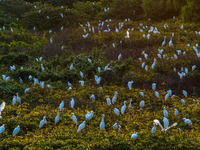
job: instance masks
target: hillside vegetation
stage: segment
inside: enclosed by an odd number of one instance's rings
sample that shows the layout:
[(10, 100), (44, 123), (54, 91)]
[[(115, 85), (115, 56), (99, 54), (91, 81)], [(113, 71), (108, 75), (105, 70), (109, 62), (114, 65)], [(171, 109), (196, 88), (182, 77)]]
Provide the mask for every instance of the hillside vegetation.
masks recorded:
[[(0, 0), (0, 7), (0, 138), (0, 149), (4, 150), (11, 149), (115, 149), (123, 150), (134, 149), (200, 149), (200, 108), (199, 104), (200, 88), (200, 53), (199, 49), (200, 39), (199, 7), (200, 3), (196, 0), (99, 0), (93, 1), (75, 0), (39, 0), (35, 1), (29, 0)], [(85, 127), (79, 132), (79, 125), (85, 121)], [(77, 124), (72, 121), (73, 115), (77, 117)], [(170, 125), (166, 125), (166, 118)], [(56, 124), (56, 115), (59, 120)], [(119, 115), (116, 114), (119, 109)]]

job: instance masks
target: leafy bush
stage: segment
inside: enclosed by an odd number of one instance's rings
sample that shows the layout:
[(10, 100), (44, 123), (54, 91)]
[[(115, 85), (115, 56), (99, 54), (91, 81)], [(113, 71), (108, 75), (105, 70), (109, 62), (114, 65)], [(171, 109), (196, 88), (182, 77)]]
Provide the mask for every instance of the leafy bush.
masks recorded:
[(140, 20), (143, 16), (142, 4), (142, 0), (114, 0), (111, 6), (111, 11), (110, 9), (111, 13), (110, 11), (111, 15), (111, 17), (119, 19), (125, 19), (129, 18), (133, 20)]
[[(62, 26), (66, 27), (67, 26), (71, 26), (76, 25), (84, 18), (80, 18), (82, 14), (78, 14), (75, 10), (71, 10), (67, 9), (67, 7), (62, 8), (60, 7), (54, 7), (50, 5), (48, 5), (40, 8), (41, 12), (39, 14), (39, 9), (33, 10), (35, 11), (30, 11), (24, 14), (22, 18), (22, 22), (25, 27), (30, 28), (36, 27), (36, 29), (43, 30), (47, 30), (52, 29), (50, 30), (60, 29)], [(62, 16), (63, 14), (63, 18)], [(49, 20), (48, 18), (49, 16)]]

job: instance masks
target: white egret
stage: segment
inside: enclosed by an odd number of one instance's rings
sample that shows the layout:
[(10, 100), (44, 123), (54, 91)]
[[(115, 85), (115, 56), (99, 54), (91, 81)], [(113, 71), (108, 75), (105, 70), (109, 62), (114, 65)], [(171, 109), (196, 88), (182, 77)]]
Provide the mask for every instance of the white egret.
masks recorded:
[(116, 131), (118, 127), (118, 124), (116, 122), (113, 126), (113, 127)]
[(41, 70), (44, 71), (45, 71), (45, 67), (44, 69), (43, 64), (41, 64)]
[(106, 101), (107, 99), (107, 105), (110, 106), (111, 104), (111, 100), (107, 95)]
[(165, 100), (167, 100), (169, 98), (170, 94), (168, 92), (165, 96)]
[(18, 134), (20, 130), (20, 126), (18, 125), (13, 131), (13, 137), (17, 134)]
[(75, 104), (74, 98), (72, 98), (72, 100), (70, 102), (70, 107), (73, 108)]
[(141, 101), (140, 104), (141, 110), (144, 106), (145, 102), (143, 101)]
[(60, 118), (59, 117), (59, 112), (58, 110), (57, 115), (55, 118), (55, 125), (59, 122)]
[(173, 46), (172, 39), (171, 37), (171, 40), (169, 42), (169, 46)]
[(90, 97), (90, 100), (91, 98), (94, 103), (95, 100), (95, 95), (93, 93)]
[(114, 104), (116, 102), (117, 98), (117, 96), (115, 94), (112, 99), (112, 103)]
[(168, 117), (168, 113), (166, 109), (165, 108), (164, 106), (164, 117), (168, 118), (166, 117)]
[(152, 90), (155, 91), (156, 87), (156, 83), (153, 83), (152, 86)]
[(192, 67), (192, 71), (194, 71), (196, 69), (196, 65), (193, 65)]
[(73, 119), (74, 124), (78, 125), (76, 116), (75, 116), (73, 112), (71, 115), (72, 117), (72, 121)]
[(122, 59), (121, 58), (121, 52), (118, 56), (118, 60)]
[(156, 130), (155, 123), (152, 125), (154, 125), (152, 129), (152, 134), (155, 134), (156, 132)]
[(84, 81), (82, 80), (78, 82), (80, 83), (83, 88), (84, 84)]
[(163, 117), (164, 129), (165, 127), (165, 129), (169, 127), (169, 122), (167, 118), (165, 117)]
[(124, 113), (126, 109), (126, 101), (124, 101), (124, 104), (121, 108), (121, 114), (125, 114)]
[(184, 106), (185, 102), (183, 99), (182, 100), (181, 98), (181, 102)]
[(17, 97), (17, 101), (20, 105), (21, 103), (21, 99), (18, 94), (19, 93), (16, 93), (17, 95), (16, 99)]
[(185, 124), (190, 125), (191, 125), (192, 121), (191, 123), (191, 120), (184, 118), (183, 119)]
[(134, 108), (131, 106), (132, 98), (129, 103), (129, 109), (130, 109)]
[(3, 102), (2, 103), (0, 106), (0, 112), (2, 112), (4, 110), (5, 106), (5, 104), (7, 103)]
[(104, 115), (105, 114), (102, 114), (102, 120), (100, 124), (100, 129), (102, 130), (106, 129), (105, 128)]
[(187, 91), (183, 90), (182, 91), (184, 96), (187, 97)]
[(71, 87), (72, 87), (72, 85), (68, 80), (68, 86)]
[(15, 105), (17, 100), (16, 101), (16, 96), (13, 96), (12, 103), (13, 107)]
[(139, 94), (143, 97), (144, 97), (144, 93), (143, 92), (139, 92)]
[[(160, 124), (159, 120), (155, 119), (154, 122), (155, 124), (160, 126), (161, 127), (161, 131), (165, 132), (166, 131), (172, 127), (177, 125), (177, 123), (172, 124), (170, 127), (162, 128), (164, 127)], [(167, 121), (168, 121), (168, 120), (167, 119)]]
[(135, 133), (137, 134), (133, 134), (131, 135), (131, 139), (136, 139), (138, 134), (138, 132)]
[(155, 93), (155, 94), (157, 98), (159, 98), (159, 94), (156, 90)]
[(121, 134), (121, 127), (122, 126), (118, 125), (118, 134)]
[(82, 72), (80, 70), (80, 75), (83, 79), (83, 75), (84, 76)]
[(91, 63), (92, 63), (92, 61), (89, 57), (88, 59), (88, 62)]
[(176, 116), (178, 116), (179, 113), (177, 109), (175, 109), (174, 114)]
[(62, 101), (59, 106), (59, 109), (61, 112), (64, 106), (64, 101)]
[(125, 38), (130, 38), (129, 33), (129, 31), (127, 30)]
[(77, 130), (77, 132), (80, 132), (85, 126), (86, 122), (84, 120), (79, 126)]
[(73, 68), (73, 64), (70, 65), (70, 70), (74, 69)]
[(24, 92), (25, 93), (29, 92), (30, 90), (30, 88), (26, 88)]
[(132, 88), (133, 81), (129, 81), (128, 83), (128, 87), (130, 91)]
[(42, 128), (46, 122), (46, 115), (45, 117), (44, 115), (43, 120), (40, 121), (39, 129), (40, 128)]
[(88, 116), (87, 114), (86, 117), (87, 115), (86, 120), (91, 120), (94, 114), (92, 110), (90, 114), (89, 112)]
[(118, 109), (116, 108), (114, 108), (114, 112), (118, 117), (120, 113)]
[(5, 125), (3, 124), (0, 128), (0, 134), (4, 132), (5, 130)]

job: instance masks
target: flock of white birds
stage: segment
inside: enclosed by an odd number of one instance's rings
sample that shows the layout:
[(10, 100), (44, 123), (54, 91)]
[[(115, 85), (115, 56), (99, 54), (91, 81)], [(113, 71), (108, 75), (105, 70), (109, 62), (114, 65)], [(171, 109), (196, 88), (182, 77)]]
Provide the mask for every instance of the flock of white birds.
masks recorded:
[[(110, 28), (109, 22), (113, 21), (111, 19), (104, 21), (99, 21), (98, 25), (97, 27), (91, 26), (88, 21), (85, 25), (79, 24), (83, 29), (84, 33), (81, 37), (86, 38), (91, 34), (106, 32), (108, 33), (112, 31), (118, 33), (120, 30), (124, 30), (123, 27), (125, 23), (130, 21), (130, 19), (126, 19), (126, 20), (118, 23), (118, 26), (115, 27), (114, 31)], [(137, 29), (132, 28), (128, 28), (125, 33), (125, 39), (131, 38), (130, 33), (135, 30), (139, 30), (143, 34), (143, 38), (150, 39), (153, 34), (161, 34), (156, 27), (146, 26), (141, 23)], [(177, 125), (177, 122), (169, 126), (169, 120), (167, 119), (168, 115), (167, 109), (164, 108), (164, 114), (163, 121), (164, 125), (161, 125), (160, 121), (156, 119), (153, 122), (152, 134), (156, 134), (156, 125), (159, 125), (162, 131), (164, 132)], [(154, 69), (155, 65), (156, 65), (157, 59), (163, 59), (172, 60), (177, 59), (181, 55), (188, 55), (185, 51), (180, 50), (176, 50), (176, 53), (174, 53), (173, 57), (168, 57), (167, 54), (163, 54), (164, 49), (158, 49), (158, 55), (157, 53), (158, 58), (154, 58), (154, 60), (150, 69)], [(83, 130), (86, 125), (86, 121), (91, 120), (94, 114), (93, 111), (86, 113), (85, 120), (78, 127), (77, 132)], [(140, 58), (138, 59), (141, 64), (142, 69), (148, 70), (150, 68), (146, 64), (145, 60), (148, 60), (148, 55), (144, 50), (141, 54), (144, 58)], [(175, 67), (174, 70), (178, 75), (181, 79), (187, 75), (189, 68), (181, 67), (180, 71), (179, 73)], [(173, 41), (174, 33), (172, 33), (168, 44), (166, 40), (166, 36), (164, 36), (164, 40), (161, 45), (163, 46), (167, 46), (174, 47)], [(115, 103), (117, 99), (118, 94), (116, 91), (112, 100), (108, 96), (106, 99), (107, 105), (109, 106)], [(126, 100), (123, 105), (120, 112), (118, 108), (114, 108), (114, 112), (118, 117), (120, 114), (124, 114), (126, 110)], [(59, 122), (60, 118), (59, 117), (59, 113), (64, 107), (64, 100), (60, 104), (59, 109), (55, 118), (55, 126)], [(37, 78), (33, 78), (30, 74), (29, 79), (33, 81), (35, 85), (39, 84), (43, 89), (45, 85), (43, 81), (39, 81)], [(21, 104), (21, 99), (17, 92), (16, 96), (13, 96), (12, 103), (13, 107), (17, 103)], [(105, 116), (106, 115), (102, 114), (102, 118), (99, 127), (103, 131), (106, 127), (104, 120)], [(171, 97), (175, 97), (175, 95), (172, 95), (172, 91), (170, 89), (165, 96), (164, 100), (168, 100)], [(195, 53), (198, 58), (200, 57), (200, 53), (197, 48), (198, 48), (198, 44), (192, 46)], [(159, 98), (159, 93), (156, 89), (156, 83), (152, 83), (152, 89), (155, 93), (156, 97)], [(41, 128), (44, 126), (47, 120), (45, 115), (39, 124), (39, 128)], [(7, 103), (3, 102), (0, 106), (0, 118), (2, 118), (1, 115)], [(41, 62), (41, 71), (46, 71), (42, 63), (42, 57), (39, 58), (35, 58), (37, 62)], [(77, 119), (74, 113), (71, 113), (71, 117), (74, 124), (78, 125)], [(13, 131), (13, 137), (20, 132), (20, 124)], [(115, 130), (119, 129), (118, 130), (120, 134), (121, 126), (116, 123), (112, 126)], [(190, 126), (192, 123), (190, 119), (183, 118), (184, 123)], [(100, 84), (101, 80), (100, 76), (95, 75), (95, 80), (96, 84)], [(11, 77), (2, 74), (2, 80), (9, 81)], [(135, 81), (128, 81), (128, 89), (130, 90), (132, 89), (132, 85)], [(145, 105), (145, 99), (139, 103), (141, 111)], [(4, 123), (0, 128), (0, 135), (6, 130)], [(75, 104), (75, 99), (74, 101), (73, 97), (70, 103), (71, 108), (73, 108)], [(131, 135), (131, 139), (136, 139), (138, 135), (138, 131), (137, 133)], [(105, 66), (103, 71), (110, 70), (109, 64)], [(10, 66), (10, 70), (13, 71), (17, 70), (14, 64), (13, 66)], [(68, 90), (71, 90), (73, 86), (69, 81), (67, 86), (69, 86)], [(92, 101), (95, 101), (95, 96), (93, 93), (90, 97)], [(177, 109), (175, 109), (174, 114), (176, 116), (180, 115)], [(186, 97), (188, 96), (187, 91), (182, 90), (184, 96)], [(79, 82), (81, 86), (84, 86), (84, 80), (80, 80)], [(69, 70), (73, 71), (74, 66), (71, 63)], [(191, 67), (191, 71), (195, 70), (196, 66), (195, 64)], [(168, 23), (164, 24), (164, 29), (168, 29)], [(99, 66), (97, 69), (99, 73), (103, 70)], [(23, 81), (20, 76), (18, 81), (23, 84)], [(32, 89), (28, 88), (23, 92), (26, 93)], [(184, 27), (185, 26), (181, 25), (180, 30), (184, 31)], [(120, 60), (122, 56), (121, 52), (118, 57), (118, 60)], [(83, 79), (84, 75), (81, 70), (80, 75)], [(129, 108), (132, 108), (131, 104), (132, 100), (130, 100), (129, 104)], [(185, 101), (181, 98), (181, 102), (184, 106)], [(104, 9), (105, 12), (109, 11), (109, 7)], [(92, 63), (92, 59), (88, 58), (88, 62)], [(144, 93), (140, 92), (140, 96), (144, 97)], [(111, 45), (115, 48), (116, 46), (116, 42)], [(53, 38), (50, 38), (50, 43), (53, 43)], [(200, 34), (200, 32), (196, 31), (195, 30), (195, 34)], [(47, 85), (48, 88), (51, 88), (51, 85)], [(119, 43), (122, 44), (122, 40), (120, 40)], [(192, 45), (188, 44), (186, 45), (189, 47)], [(63, 18), (63, 14), (61, 13), (61, 17)], [(5, 26), (1, 29), (5, 30)], [(49, 29), (49, 33), (53, 32)], [(61, 45), (61, 49), (65, 48)], [(40, 10), (37, 12), (39, 13), (42, 11)], [(34, 30), (37, 28), (35, 27), (32, 29)], [(34, 5), (35, 9), (38, 8)], [(9, 29), (13, 32), (12, 28)], [(198, 100), (195, 101), (199, 104)], [(19, 68), (23, 70), (23, 67)], [(47, 15), (47, 20), (49, 17)], [(146, 30), (148, 32), (145, 34)], [(63, 27), (60, 28), (63, 30)]]

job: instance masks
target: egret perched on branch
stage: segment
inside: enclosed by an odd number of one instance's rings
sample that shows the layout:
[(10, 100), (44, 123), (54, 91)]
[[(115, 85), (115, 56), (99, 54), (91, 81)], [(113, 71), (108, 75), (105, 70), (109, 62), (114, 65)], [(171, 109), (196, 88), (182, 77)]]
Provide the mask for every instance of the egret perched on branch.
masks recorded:
[(165, 100), (167, 100), (169, 98), (170, 94), (168, 92), (165, 96)]
[(73, 112), (72, 114), (71, 117), (72, 115), (72, 119), (74, 123), (74, 124), (78, 125), (76, 116), (75, 116)]
[(102, 130), (106, 129), (105, 128), (104, 115), (105, 114), (102, 114), (102, 120), (100, 124), (100, 129)]
[(183, 99), (182, 100), (181, 98), (181, 102), (184, 106), (185, 102)]
[(75, 102), (73, 98), (72, 99), (70, 102), (70, 107), (73, 108), (75, 104)]
[(166, 109), (165, 108), (164, 106), (164, 117), (168, 118), (166, 117), (168, 117), (168, 113)]
[(143, 101), (140, 102), (141, 111), (144, 106), (145, 102)]
[(20, 126), (18, 125), (13, 131), (13, 137), (17, 134), (18, 134), (20, 130)]
[(113, 126), (113, 127), (116, 131), (118, 127), (118, 124), (116, 122)]
[(182, 91), (184, 96), (187, 97), (187, 91), (183, 90)]
[(114, 112), (118, 117), (120, 113), (118, 109), (116, 108), (114, 108)]
[(124, 104), (121, 108), (121, 113), (124, 114), (126, 107), (126, 101), (124, 101)]
[(107, 99), (107, 105), (110, 106), (111, 104), (111, 100), (107, 95), (106, 101)]
[(144, 97), (144, 93), (143, 92), (139, 92), (139, 94), (143, 97)]
[(121, 52), (118, 56), (118, 60), (122, 59), (121, 58)]
[(191, 123), (191, 120), (184, 118), (183, 119), (185, 124), (190, 125), (191, 125), (192, 121)]
[(131, 99), (129, 103), (129, 109), (133, 108), (131, 105), (132, 99)]
[(155, 94), (157, 98), (159, 98), (159, 94), (156, 90), (155, 93)]
[(86, 122), (84, 120), (83, 123), (80, 124), (78, 128), (77, 132), (81, 131), (85, 126)]
[(156, 87), (156, 83), (153, 83), (152, 86), (152, 90), (155, 91)]
[(128, 87), (130, 91), (132, 88), (133, 81), (129, 81), (128, 83)]
[(112, 99), (112, 103), (113, 105), (116, 101), (117, 100), (117, 96), (115, 94)]
[(155, 123), (152, 125), (154, 125), (152, 129), (152, 134), (155, 134), (156, 132), (156, 130)]
[(55, 125), (59, 122), (60, 118), (59, 120), (59, 112), (58, 110), (57, 115), (55, 118)]
[(64, 101), (62, 101), (59, 106), (60, 111), (62, 111), (62, 110), (64, 106)]
[(129, 33), (129, 31), (127, 30), (125, 38), (130, 38)]
[(177, 109), (175, 109), (174, 114), (176, 116), (178, 116), (179, 113)]
[(82, 72), (80, 70), (80, 75), (83, 79), (83, 75), (84, 76)]
[(87, 114), (86, 116), (86, 120), (91, 120), (94, 114), (92, 110), (91, 113)]
[(91, 98), (94, 103), (95, 100), (95, 95), (93, 93), (90, 97), (90, 100)]
[(44, 115), (43, 120), (40, 121), (39, 129), (40, 128), (42, 128), (46, 122), (46, 115), (45, 117)]
[(5, 130), (5, 125), (3, 124), (0, 128), (0, 134), (4, 132)]
[(18, 94), (19, 93), (16, 93), (17, 95), (16, 99), (17, 97), (17, 101), (20, 105), (21, 103), (21, 99)]
[(135, 133), (137, 134), (133, 134), (131, 135), (131, 139), (136, 139), (138, 134), (138, 132)]

